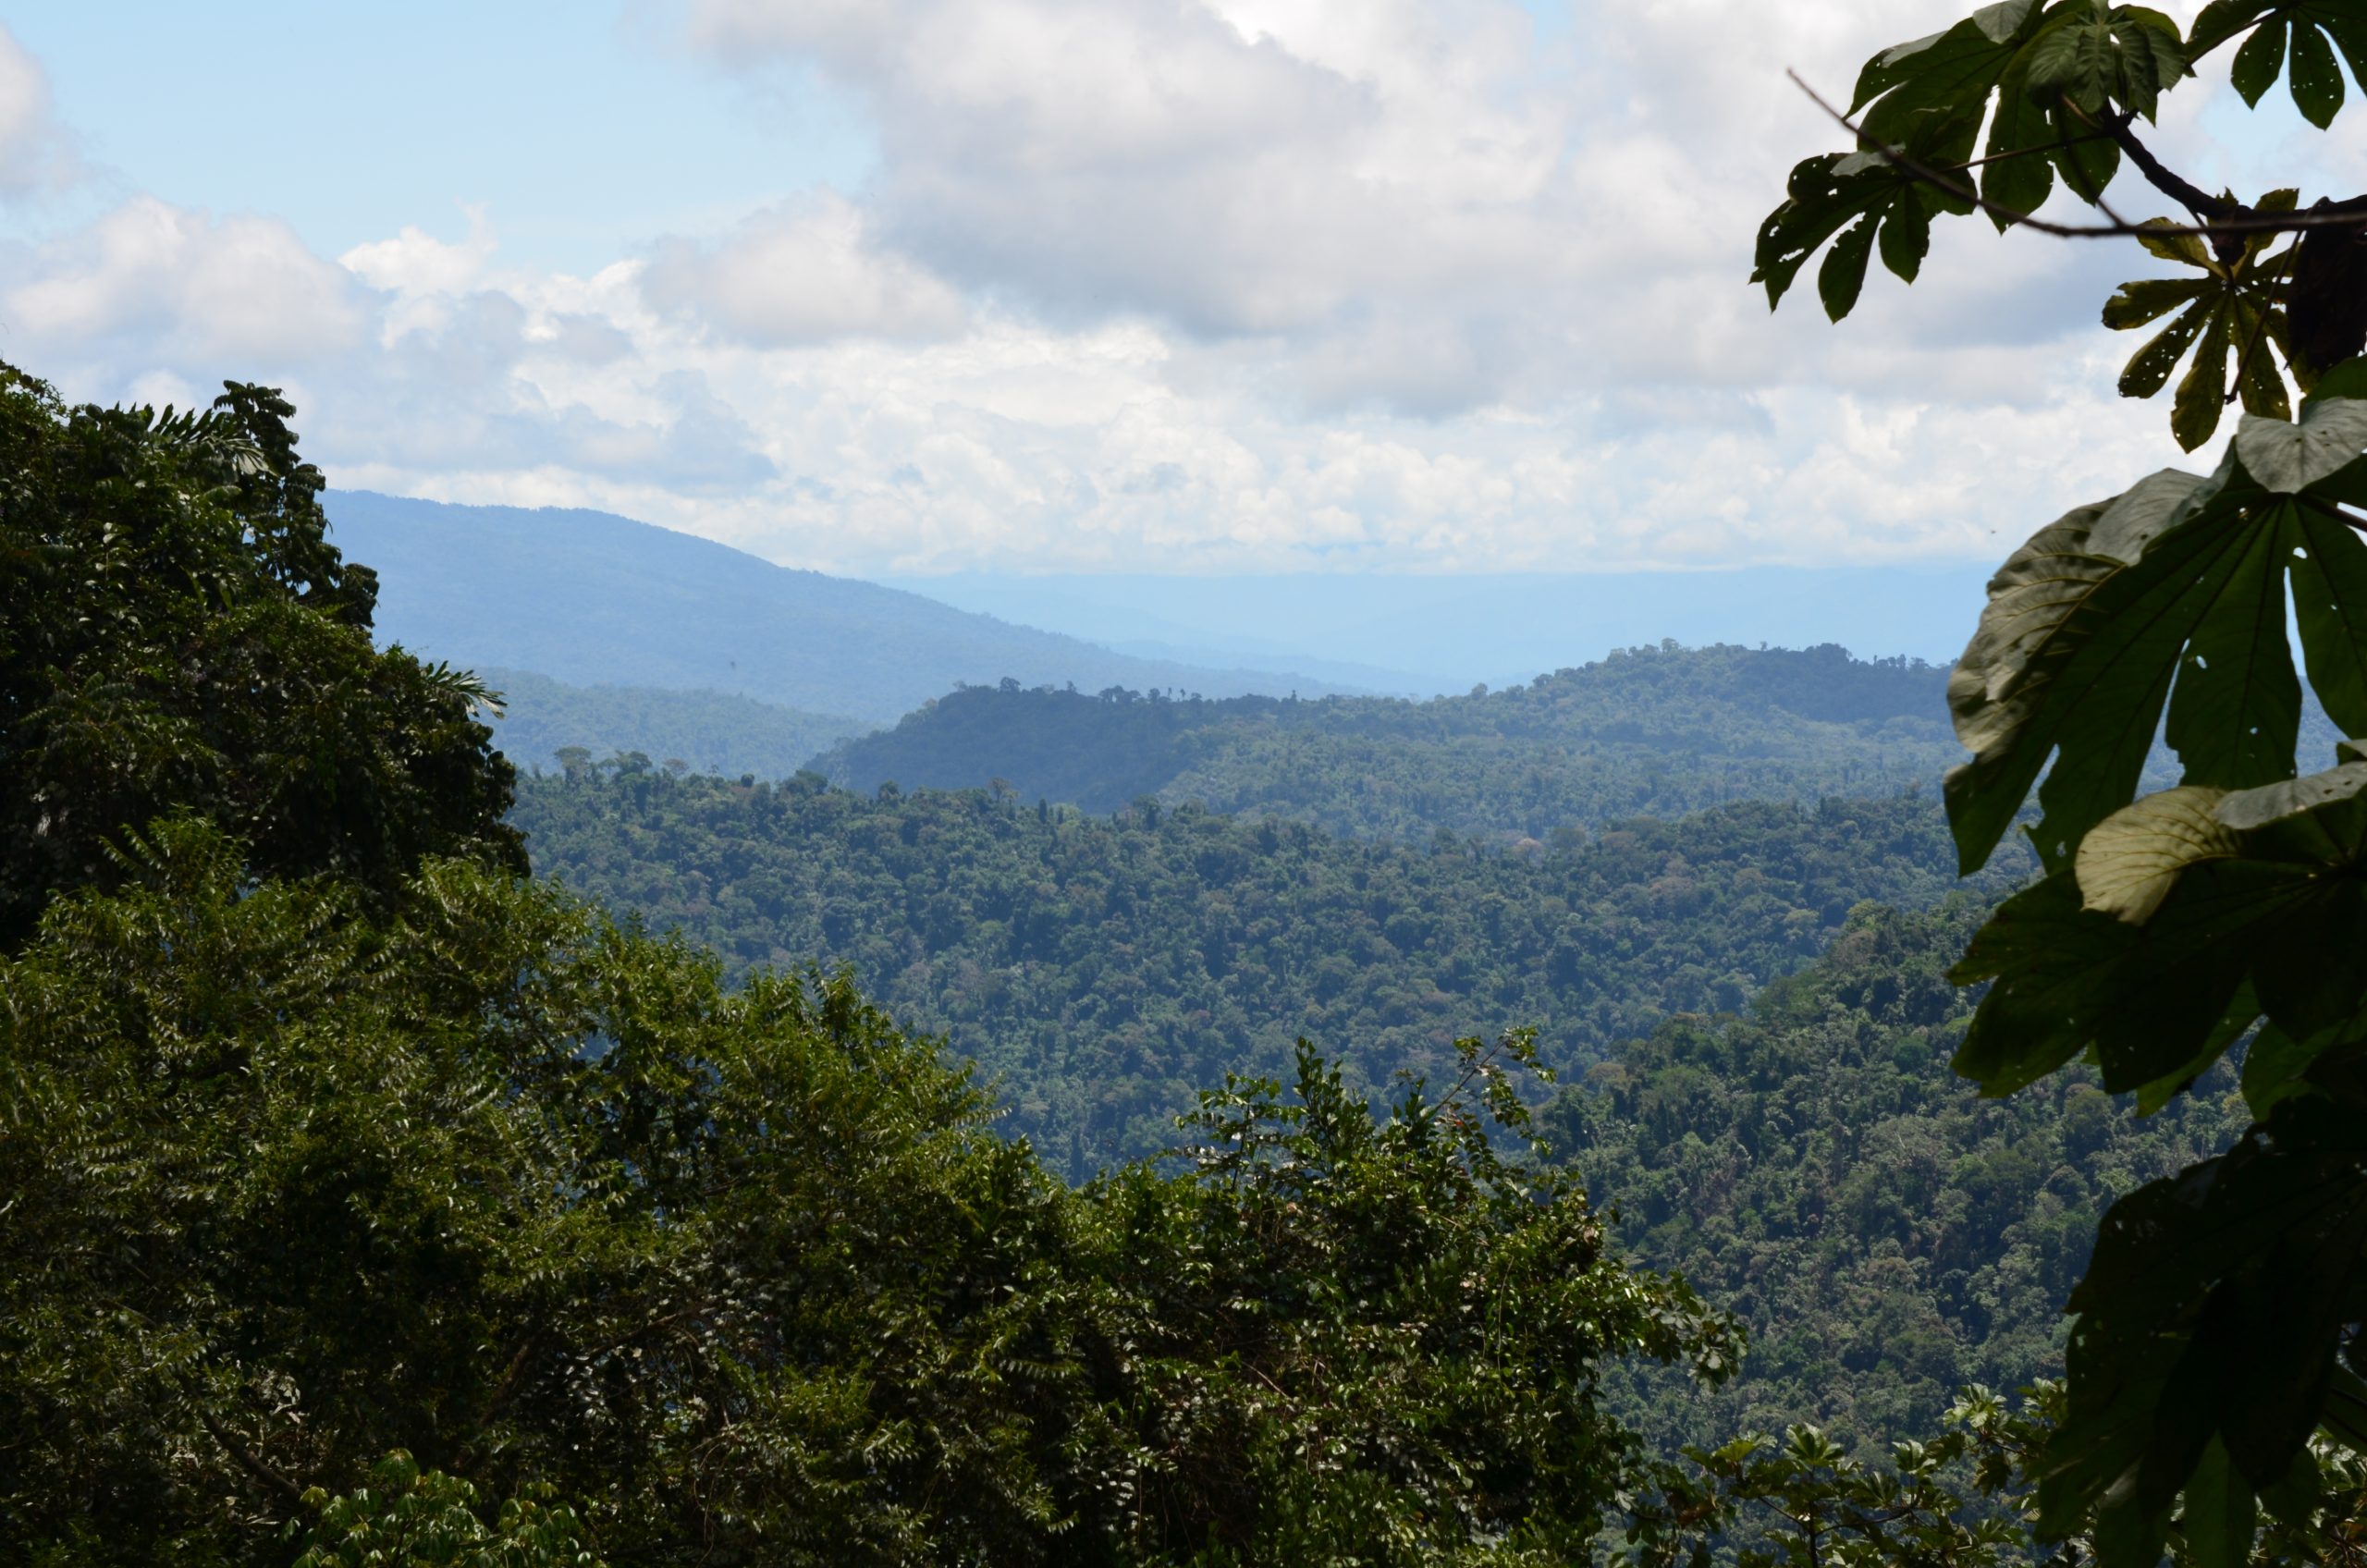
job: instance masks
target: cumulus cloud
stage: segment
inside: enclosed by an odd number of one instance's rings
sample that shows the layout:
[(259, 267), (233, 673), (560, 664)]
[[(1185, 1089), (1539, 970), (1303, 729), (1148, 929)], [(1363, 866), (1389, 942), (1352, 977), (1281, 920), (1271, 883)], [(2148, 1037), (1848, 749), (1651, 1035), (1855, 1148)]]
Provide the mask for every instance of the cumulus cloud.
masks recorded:
[[(1566, 32), (1551, 33), (1510, 0), (1097, 0), (695, 1), (691, 36), (730, 70), (819, 69), (871, 107), (883, 156), (863, 204), (877, 233), (959, 285), (1068, 325), (1139, 312), (1205, 346), (1244, 341), (1272, 391), (1323, 414), (1367, 405), (1434, 416), (1501, 403), (1535, 407), (1613, 384), (1742, 385), (1817, 374), (1855, 347), (1798, 301), (1772, 325), (1745, 278), (1752, 233), (1795, 158), (1834, 144), (1836, 131), (1782, 75), (1787, 63), (1840, 94), (1875, 47), (1955, 19), (1958, 0), (1826, 0), (1778, 6), (1736, 0), (1663, 0), (1574, 7)], [(1949, 226), (1913, 309), (1883, 315), (1882, 333), (1915, 350), (2069, 334), (2092, 327), (2097, 271), (2052, 241)]]
[(56, 118), (47, 77), (38, 61), (25, 49), (5, 25), (0, 23), (0, 198), (22, 198), (61, 189), (77, 180), (84, 172), (72, 137)]
[(171, 367), (202, 360), (297, 366), (331, 358), (353, 347), (365, 316), (357, 281), (343, 269), (314, 255), (284, 222), (252, 215), (217, 217), (141, 195), (70, 234), (16, 253), (0, 271), (0, 315), (23, 341), (74, 356), (159, 361)]
[(474, 204), (463, 208), (468, 223), (467, 236), (460, 242), (442, 241), (416, 226), (406, 226), (393, 238), (352, 247), (338, 259), (342, 265), (375, 288), (402, 295), (418, 296), (458, 293), (476, 281), (497, 247), (484, 205)]
[(915, 339), (945, 337), (961, 331), (966, 312), (956, 290), (910, 260), (880, 247), (868, 232), (863, 213), (840, 196), (827, 192), (750, 219), (718, 243), (706, 246), (676, 237), (662, 242), (643, 278), (644, 293), (654, 309), (699, 323), (726, 336), (764, 347), (803, 346), (849, 335)]
[[(2159, 408), (2113, 397), (2121, 343), (2093, 322), (2113, 283), (2152, 269), (2137, 252), (1946, 225), (1911, 292), (1878, 273), (1853, 319), (1834, 329), (1804, 292), (1773, 319), (1746, 279), (1751, 234), (1793, 158), (1833, 144), (1833, 129), (1781, 78), (1784, 63), (1843, 87), (1871, 48), (1953, 16), (1961, 0), (1654, 0), (1578, 8), (1559, 33), (1493, 0), (693, 0), (691, 36), (736, 73), (823, 71), (871, 116), (880, 160), (859, 186), (766, 192), (753, 216), (646, 241), (588, 277), (503, 265), (497, 212), (470, 211), (460, 237), (389, 214), (386, 237), (323, 259), (271, 217), (210, 215), (142, 196), (50, 242), (0, 250), (0, 326), (76, 397), (157, 396), (233, 376), (290, 381), (310, 452), (338, 483), (453, 499), (598, 507), (687, 529), (791, 563), (857, 573), (1017, 566), (1068, 570), (1553, 569), (1994, 557), (2048, 518), (2176, 458)], [(2273, 148), (2213, 147), (2210, 96), (2181, 92), (2158, 133), (2165, 149), (2240, 186)]]

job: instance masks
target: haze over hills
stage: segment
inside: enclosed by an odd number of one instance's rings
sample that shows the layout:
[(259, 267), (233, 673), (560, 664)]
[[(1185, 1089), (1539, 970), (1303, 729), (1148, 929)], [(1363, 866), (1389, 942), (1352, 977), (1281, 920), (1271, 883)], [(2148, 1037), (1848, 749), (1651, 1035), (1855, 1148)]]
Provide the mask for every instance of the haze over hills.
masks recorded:
[(639, 752), (657, 766), (678, 762), (689, 770), (725, 776), (787, 777), (833, 743), (862, 734), (871, 727), (847, 716), (808, 713), (714, 691), (671, 691), (643, 686), (574, 686), (530, 672), (487, 666), (475, 671), (504, 699), (504, 713), (485, 716), (496, 743), (522, 770), (553, 771), (561, 748), (583, 747), (594, 761)]
[(815, 765), (830, 780), (866, 792), (889, 780), (903, 788), (963, 789), (1002, 779), (1018, 794), (1108, 813), (1146, 795), (1215, 810), (1305, 820), (1336, 832), (1419, 837), (1444, 828), (1512, 839), (1634, 815), (1669, 816), (1742, 798), (1811, 803), (1825, 796), (1882, 794), (1932, 783), (1963, 754), (1945, 717), (1945, 670), (1910, 659), (1858, 661), (1835, 645), (1798, 651), (1667, 645), (1633, 650), (1503, 690), (1417, 702), (1387, 698), (1170, 700), (1001, 686), (953, 692), (880, 732), (841, 742)]
[(979, 572), (883, 580), (955, 605), (1141, 653), (1229, 664), (1282, 665), (1379, 692), (1423, 695), (1510, 683), (1604, 657), (1611, 650), (1671, 639), (1688, 644), (1721, 643), (1799, 647), (1833, 643), (1862, 655), (1903, 655), (1948, 665), (1961, 653), (1978, 619), (1988, 573), (1982, 564), (1936, 563), (1833, 568), (1757, 567), (1718, 570), (1541, 571), (1517, 574), (1336, 572), (1230, 576), (1024, 574)]
[(605, 683), (730, 692), (800, 710), (886, 723), (962, 682), (987, 683), (1012, 676), (1026, 683), (1177, 690), (1208, 694), (1329, 692), (1345, 688), (1286, 670), (1202, 667), (1130, 655), (950, 606), (906, 591), (780, 567), (709, 541), (598, 511), (460, 506), (361, 492), (330, 491), (324, 498), (339, 548), (380, 572), (380, 640), (463, 666), (530, 671), (588, 686)]

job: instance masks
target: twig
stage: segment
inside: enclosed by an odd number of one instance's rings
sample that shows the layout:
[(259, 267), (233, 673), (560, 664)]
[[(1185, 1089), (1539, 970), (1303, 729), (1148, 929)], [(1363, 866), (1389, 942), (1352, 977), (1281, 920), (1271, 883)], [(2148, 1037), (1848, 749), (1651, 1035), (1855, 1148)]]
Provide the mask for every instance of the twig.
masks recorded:
[(250, 1450), (221, 1424), (192, 1395), (191, 1403), (200, 1421), (215, 1441), (252, 1476), (265, 1485), (298, 1509), (305, 1508), (303, 1490), (291, 1480), (278, 1473)]
[[(2253, 357), (2266, 337), (2269, 322), (2275, 309), (2273, 283), (2269, 299), (2263, 303), (2250, 337), (2238, 360), (2232, 383), (2223, 396), (2223, 407), (2234, 404), (2240, 398), (2244, 382)], [(2300, 248), (2298, 240), (2284, 252), (2280, 277), (2288, 277)], [(2235, 309), (2236, 299), (2231, 297), (2228, 307), (2231, 312)]]
[(2322, 497), (2305, 495), (2293, 497), (2305, 507), (2363, 534), (2367, 534), (2367, 521)]
[(2066, 142), (2054, 145), (2024, 147), (1968, 160), (1963, 163), (1948, 165), (1948, 172), (1957, 172), (2030, 156), (2053, 154), (2060, 146), (2083, 144), (2090, 141), (2109, 139), (2107, 132), (2099, 130), (2070, 139)]
[[(2090, 189), (2084, 171), (2068, 155), (2074, 143), (2067, 125), (2059, 134), (2058, 148), (2064, 155), (2061, 165), (2066, 181), (2082, 200), (2101, 211), (2111, 223), (2125, 226), (2128, 222), (2106, 202), (2101, 188)], [(2093, 122), (2066, 97), (2062, 102), (2084, 121), (2093, 126)]]

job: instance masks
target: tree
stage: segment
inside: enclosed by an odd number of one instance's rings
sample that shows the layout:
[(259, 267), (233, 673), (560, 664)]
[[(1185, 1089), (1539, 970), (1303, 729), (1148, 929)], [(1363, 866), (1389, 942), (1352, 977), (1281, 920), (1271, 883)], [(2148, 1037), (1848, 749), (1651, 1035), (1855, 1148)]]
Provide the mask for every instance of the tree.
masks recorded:
[[(2006, 1094), (2083, 1057), (2142, 1111), (2165, 1103), (2240, 1041), (2251, 1126), (2227, 1152), (2127, 1195), (2104, 1218), (2091, 1268), (2075, 1292), (2062, 1417), (2033, 1465), (2042, 1530), (2057, 1539), (2088, 1529), (2106, 1564), (2151, 1563), (2168, 1541), (2204, 1564), (2241, 1562), (2263, 1509), (2279, 1521), (2308, 1516), (2321, 1486), (2311, 1435), (2367, 1443), (2367, 753), (2348, 742), (2304, 775), (2295, 750), (2303, 701), (2285, 612), (2290, 594), (2309, 687), (2345, 735), (2367, 733), (2367, 482), (2366, 202), (2211, 195), (2164, 165), (2137, 129), (2214, 52), (2248, 103), (2284, 76), (2302, 115), (2324, 129), (2346, 96), (2337, 55), (2367, 72), (2367, 5), (2358, 0), (2214, 0), (2184, 34), (2160, 12), (2098, 0), (2008, 0), (1868, 61), (1844, 117), (1857, 149), (1803, 161), (1760, 233), (1756, 275), (1776, 302), (1820, 248), (1819, 294), (1836, 320), (1855, 304), (1872, 252), (1911, 282), (1937, 216), (1974, 214), (2067, 237), (2126, 236), (2200, 276), (2125, 284), (2103, 306), (2107, 326), (2172, 320), (2130, 362), (2120, 390), (2152, 397), (2190, 354), (2171, 407), (2172, 434), (2189, 450), (2211, 435), (2226, 402), (2245, 409), (2226, 456), (2208, 477), (2168, 469), (2049, 523), (2004, 563), (1948, 693), (1959, 737), (1974, 756), (1947, 778), (1946, 802), (1964, 868), (1985, 863), (2039, 788), (2030, 834), (2044, 873), (1977, 934), (1954, 977), (1990, 985), (1955, 1064), (1989, 1094)], [(2187, 218), (2128, 225), (2108, 204), (2107, 187), (2128, 168), (2186, 210)], [(2165, 719), (2184, 775), (2177, 788), (2139, 796), (2140, 773)], [(2106, 221), (2066, 225), (2031, 218), (2057, 178)]]
[(389, 897), (423, 854), (472, 853), (522, 871), (521, 843), (503, 823), (514, 774), (472, 716), (490, 695), (469, 677), (370, 642), (377, 579), (327, 544), (319, 472), (298, 458), (288, 402), (264, 388), (232, 384), (209, 412), (65, 407), (47, 386), (0, 364), (0, 952), (18, 944), (58, 890), (113, 880), (126, 831), (172, 811), (198, 811), (244, 844), (256, 876), (342, 875), (377, 897)]
[(1380, 1115), (1305, 1049), (1296, 1091), (1237, 1082), (1205, 1098), (1182, 1170), (1133, 1166), (1079, 1191), (991, 1130), (986, 1096), (838, 982), (766, 974), (727, 990), (711, 958), (614, 925), (546, 888), (456, 861), (427, 862), (389, 916), (374, 917), (349, 879), (252, 882), (218, 828), (184, 817), (135, 842), (122, 886), (62, 897), (0, 977), (0, 1557), (56, 1563), (282, 1561), (293, 1537), (313, 1563), (632, 1562), (1118, 1563), (1573, 1560), (1641, 1481), (1635, 1441), (1596, 1403), (1602, 1365), (1638, 1353), (1723, 1376), (1737, 1354), (1731, 1329), (1680, 1283), (1626, 1268), (1570, 1176), (1499, 1157), (1490, 1136), (1526, 1127), (1513, 1083), (1529, 1042), (1464, 1043), (1460, 1081)]

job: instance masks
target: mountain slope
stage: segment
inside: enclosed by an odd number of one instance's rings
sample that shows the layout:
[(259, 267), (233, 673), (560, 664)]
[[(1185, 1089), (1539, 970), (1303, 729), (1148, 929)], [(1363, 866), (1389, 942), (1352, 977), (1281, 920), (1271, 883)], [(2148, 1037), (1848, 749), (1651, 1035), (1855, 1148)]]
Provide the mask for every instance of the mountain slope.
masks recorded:
[(842, 743), (816, 764), (832, 781), (864, 791), (891, 779), (902, 788), (973, 788), (1001, 778), (1024, 801), (1040, 797), (1103, 814), (1145, 796), (1311, 822), (1331, 831), (1418, 838), (1437, 829), (1542, 839), (1560, 829), (1638, 815), (1669, 816), (1738, 799), (1810, 802), (1834, 794), (1882, 794), (1934, 781), (1961, 754), (1946, 722), (1944, 669), (1908, 660), (1859, 661), (1834, 645), (1798, 651), (1671, 645), (1634, 650), (1505, 690), (1418, 703), (1389, 698), (1172, 700), (1019, 687), (958, 691), (905, 717), (893, 729)]
[(962, 682), (1073, 683), (1091, 691), (1113, 684), (1228, 694), (1340, 690), (1284, 672), (1222, 670), (1137, 658), (876, 584), (781, 568), (710, 541), (596, 511), (453, 506), (362, 492), (329, 492), (325, 499), (339, 548), (380, 572), (379, 634), (436, 659), (541, 673), (569, 681), (721, 691), (805, 711), (887, 722)]
[(504, 698), (505, 713), (487, 719), (497, 745), (522, 770), (553, 772), (561, 748), (582, 747), (595, 763), (617, 753), (641, 753), (656, 765), (680, 762), (691, 769), (725, 776), (788, 777), (832, 744), (864, 732), (868, 726), (845, 716), (806, 713), (712, 691), (671, 691), (644, 687), (570, 685), (532, 672), (487, 667), (476, 672)]

